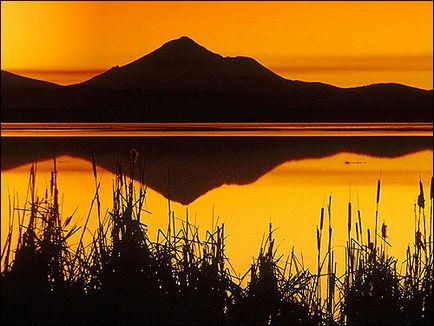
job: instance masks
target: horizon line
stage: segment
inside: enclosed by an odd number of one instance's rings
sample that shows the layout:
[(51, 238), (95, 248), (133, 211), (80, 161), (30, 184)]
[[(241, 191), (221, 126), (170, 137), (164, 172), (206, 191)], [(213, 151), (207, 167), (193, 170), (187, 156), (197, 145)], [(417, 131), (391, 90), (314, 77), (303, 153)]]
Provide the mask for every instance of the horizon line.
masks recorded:
[[(15, 74), (21, 77), (29, 78), (45, 82), (49, 82), (61, 86), (69, 86), (82, 83), (94, 77), (107, 71), (112, 68), (100, 69), (21, 69), (3, 69), (0, 70), (14, 74)], [(353, 67), (347, 67), (347, 69), (317, 69), (319, 70), (309, 69), (308, 65), (306, 68), (295, 66), (281, 66), (269, 67), (263, 66), (281, 77), (289, 81), (314, 82), (319, 82), (343, 89), (361, 87), (382, 84), (396, 84), (428, 91), (433, 91), (433, 85), (431, 88), (427, 88), (418, 86), (414, 86), (395, 81), (388, 81), (374, 82), (362, 84), (358, 84), (353, 86), (339, 86), (327, 81), (309, 81), (297, 79), (291, 79), (279, 74), (282, 71), (287, 73), (292, 72), (301, 74), (305, 73), (320, 72), (348, 72), (357, 71), (366, 72), (389, 71), (391, 70), (376, 70), (356, 69)], [(36, 78), (26, 74), (55, 75), (63, 76), (68, 75), (72, 76), (85, 74), (90, 76), (82, 80), (64, 84), (53, 81)], [(401, 69), (397, 69), (393, 71), (426, 71), (424, 70), (417, 70), (411, 69), (407, 70)]]

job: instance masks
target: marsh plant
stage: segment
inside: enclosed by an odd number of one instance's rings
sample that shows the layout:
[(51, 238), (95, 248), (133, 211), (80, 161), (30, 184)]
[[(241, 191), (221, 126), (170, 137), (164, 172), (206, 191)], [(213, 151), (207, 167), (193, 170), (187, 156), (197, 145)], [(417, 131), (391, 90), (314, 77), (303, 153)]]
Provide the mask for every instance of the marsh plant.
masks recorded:
[[(332, 211), (332, 196), (325, 207), (321, 208), (317, 231), (317, 269), (313, 272), (304, 267), (293, 250), (286, 256), (278, 252), (271, 222), (256, 257), (244, 275), (237, 275), (225, 253), (226, 230), (224, 224), (215, 224), (201, 236), (198, 227), (190, 222), (187, 209), (184, 220), (177, 217), (168, 199), (167, 228), (158, 230), (156, 240), (149, 239), (146, 221), (148, 212), (145, 203), (147, 192), (145, 176), (146, 161), (141, 161), (136, 153), (132, 152), (131, 162), (126, 172), (117, 161), (112, 194), (112, 209), (103, 215), (101, 208), (96, 161), (92, 156), (92, 165), (95, 190), (85, 222), (79, 226), (73, 224), (74, 214), (65, 217), (60, 215), (56, 160), (54, 160), (50, 186), (41, 198), (36, 191), (37, 164), (31, 166), (26, 202), (21, 207), (15, 197), (9, 198), (11, 210), (8, 218), (9, 230), (1, 256), (1, 321), (10, 324), (301, 324), (323, 325), (329, 324), (432, 324), (433, 243), (432, 238), (433, 200), (432, 180), (428, 217), (425, 212), (427, 208), (422, 181), (414, 212), (415, 237), (413, 246), (409, 246), (402, 273), (398, 268), (396, 259), (388, 255), (387, 224), (378, 225), (381, 183), (378, 179), (374, 230), (365, 229), (360, 210), (353, 212), (352, 202), (348, 202), (348, 235), (345, 252), (345, 273), (338, 277), (333, 242)], [(95, 231), (88, 228), (89, 220), (96, 215), (98, 227)], [(15, 235), (18, 243), (12, 244)]]

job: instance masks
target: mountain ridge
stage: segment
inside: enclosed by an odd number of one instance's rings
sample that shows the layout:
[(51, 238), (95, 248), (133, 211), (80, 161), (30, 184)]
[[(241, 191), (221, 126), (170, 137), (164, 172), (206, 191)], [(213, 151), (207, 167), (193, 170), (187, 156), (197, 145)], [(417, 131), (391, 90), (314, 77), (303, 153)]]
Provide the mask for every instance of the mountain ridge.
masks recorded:
[(185, 36), (165, 43), (159, 48), (123, 66), (116, 66), (88, 80), (73, 85), (63, 86), (27, 78), (2, 71), (2, 121), (104, 121), (126, 122), (130, 121), (205, 122), (245, 122), (250, 121), (277, 122), (312, 121), (316, 122), (375, 121), (432, 121), (432, 90), (426, 90), (395, 83), (384, 83), (345, 88), (318, 82), (307, 82), (285, 79), (263, 66), (251, 57), (225, 57), (212, 52)]
[(19, 87), (29, 87), (27, 88), (35, 87), (40, 88), (61, 86), (58, 84), (41, 80), (23, 76), (16, 74), (3, 70), (1, 70), (1, 83), (2, 87), (12, 87), (10, 88)]
[(176, 90), (246, 90), (253, 87), (255, 91), (267, 90), (272, 92), (277, 83), (284, 87), (287, 81), (258, 63), (255, 59), (244, 57), (224, 57), (208, 50), (187, 37), (184, 36), (178, 39), (167, 42), (159, 48), (140, 58), (121, 67), (115, 67), (82, 83), (83, 84), (107, 88), (126, 89), (138, 88)]

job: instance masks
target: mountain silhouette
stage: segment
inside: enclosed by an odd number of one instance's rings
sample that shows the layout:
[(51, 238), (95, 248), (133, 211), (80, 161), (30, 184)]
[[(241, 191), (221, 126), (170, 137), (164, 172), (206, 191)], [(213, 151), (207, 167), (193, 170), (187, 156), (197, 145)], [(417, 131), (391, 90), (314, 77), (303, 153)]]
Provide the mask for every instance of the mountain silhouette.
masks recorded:
[(187, 37), (182, 37), (167, 43), (153, 52), (133, 62), (122, 67), (114, 67), (108, 71), (91, 79), (83, 84), (106, 88), (123, 89), (152, 89), (178, 91), (248, 91), (263, 92), (280, 90), (287, 86), (286, 80), (268, 70), (253, 59), (245, 57), (229, 57), (225, 58), (206, 49)]
[(24, 77), (5, 71), (1, 71), (1, 87), (4, 88), (50, 88), (59, 87), (59, 85), (52, 83), (35, 79)]
[(81, 83), (65, 86), (33, 80), (2, 71), (1, 103), (2, 121), (33, 121), (146, 122), (255, 122), (278, 122), (311, 121), (315, 122), (372, 121), (384, 122), (391, 121), (432, 121), (433, 92), (392, 83), (349, 88), (341, 88), (321, 83), (287, 80), (269, 70), (252, 58), (242, 57), (223, 57), (207, 49), (185, 36), (167, 43), (158, 49), (122, 67), (116, 66), (101, 74)]

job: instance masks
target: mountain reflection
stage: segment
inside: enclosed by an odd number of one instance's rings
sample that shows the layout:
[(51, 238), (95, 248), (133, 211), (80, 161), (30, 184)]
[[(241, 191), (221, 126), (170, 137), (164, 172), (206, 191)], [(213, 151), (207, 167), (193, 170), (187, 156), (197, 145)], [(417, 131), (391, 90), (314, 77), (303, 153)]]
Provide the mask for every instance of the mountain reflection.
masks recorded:
[(131, 150), (135, 149), (142, 159), (146, 158), (146, 179), (149, 186), (167, 197), (169, 189), (168, 182), (170, 178), (170, 198), (183, 204), (188, 204), (205, 193), (224, 184), (249, 184), (284, 162), (309, 158), (320, 158), (343, 152), (348, 152), (380, 157), (396, 157), (419, 151), (433, 148), (433, 137), (178, 137), (174, 138), (160, 137), (100, 137), (96, 138), (86, 137), (60, 137), (56, 138), (1, 138), (1, 165), (2, 171), (14, 168), (24, 164), (64, 155), (90, 160), (91, 156), (95, 155), (98, 165), (114, 173), (116, 159), (119, 159), (124, 166), (128, 166)]

